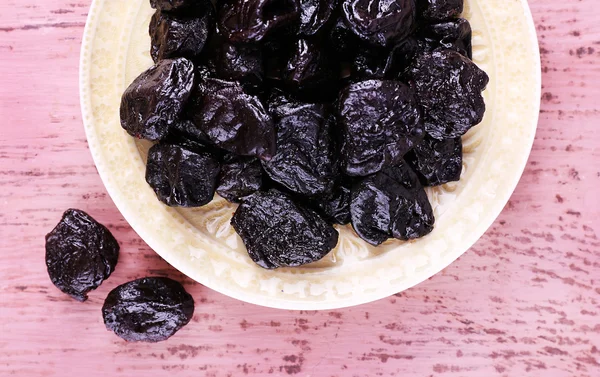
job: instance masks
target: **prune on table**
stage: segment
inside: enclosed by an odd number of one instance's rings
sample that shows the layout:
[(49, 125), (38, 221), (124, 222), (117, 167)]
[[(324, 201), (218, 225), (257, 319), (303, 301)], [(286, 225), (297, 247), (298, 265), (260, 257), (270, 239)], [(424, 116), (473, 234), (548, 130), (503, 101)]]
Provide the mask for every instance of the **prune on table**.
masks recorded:
[(169, 59), (179, 57), (185, 57), (191, 59), (195, 59), (199, 57), (215, 25), (215, 10), (210, 0), (204, 0), (201, 7), (198, 7), (196, 11), (184, 17), (177, 16), (157, 10), (151, 20), (149, 31), (151, 38), (151, 56), (155, 62), (164, 59)]
[(333, 194), (329, 196), (324, 196), (316, 200), (315, 206), (317, 211), (326, 221), (337, 224), (344, 225), (349, 224), (351, 220), (350, 210), (351, 194), (351, 185), (347, 185), (343, 184), (338, 186), (334, 189)]
[(344, 0), (342, 4), (342, 12), (347, 25), (361, 39), (374, 45), (383, 46), (388, 46), (396, 44), (406, 38), (413, 30), (415, 26), (416, 14), (415, 0)]
[(219, 184), (217, 188), (217, 192), (220, 196), (229, 201), (235, 203), (239, 203), (241, 199), (254, 193), (263, 187), (263, 172), (260, 160), (250, 157), (239, 157), (228, 153), (224, 158), (221, 169), (221, 174), (219, 180)]
[(366, 176), (377, 172), (386, 166), (391, 166), (401, 162), (404, 155), (423, 139), (424, 134), (421, 113), (412, 90), (401, 82), (388, 80), (369, 80), (350, 85), (341, 92), (339, 100), (339, 111), (342, 143), (341, 148), (342, 167), (347, 175), (354, 176)]
[(439, 140), (459, 137), (465, 134), (468, 130), (482, 121), (485, 111), (485, 104), (482, 93), (489, 81), (487, 74), (471, 61), (457, 52), (450, 50), (437, 50), (430, 53), (425, 53), (417, 57), (415, 61), (409, 68), (407, 73), (423, 111), (426, 133)]
[(432, 209), (425, 192), (416, 175), (406, 164), (402, 163), (398, 166), (386, 168), (374, 175), (365, 178), (352, 188), (351, 211), (352, 225), (359, 236), (367, 242), (375, 246), (379, 245), (391, 237), (402, 240), (409, 240), (425, 236), (431, 232), (435, 221)]
[(217, 79), (207, 78), (200, 83), (192, 100), (189, 111), (193, 122), (208, 136), (212, 143), (219, 147), (237, 155), (258, 157), (263, 160), (269, 160), (276, 152), (276, 133), (272, 119), (266, 111), (258, 97), (247, 94), (239, 83)]
[(425, 186), (437, 186), (450, 182), (460, 180), (462, 169), (462, 142), (460, 137), (452, 139), (438, 140), (430, 137), (426, 137), (423, 142), (416, 146), (407, 156), (406, 160), (417, 174), (421, 182)]
[(300, 14), (300, 21), (299, 34), (308, 37), (315, 35), (320, 32), (329, 21), (337, 8), (338, 0), (299, 0)]
[(121, 285), (112, 290), (107, 297), (102, 308), (102, 314), (106, 328), (124, 340), (132, 342), (156, 342), (163, 341), (171, 337), (191, 320), (194, 312), (194, 301), (192, 297), (179, 282), (163, 277), (148, 277), (129, 282)]
[(326, 105), (320, 104), (310, 104), (293, 101), (284, 102), (275, 106), (271, 105), (270, 111), (277, 126), (277, 152), (270, 161), (263, 162), (263, 167), (271, 179), (293, 192), (308, 196), (331, 194), (338, 174), (338, 169), (335, 146), (332, 137), (332, 129), (335, 125), (335, 118)]
[(173, 12), (188, 11), (200, 5), (204, 5), (204, 0), (149, 0), (152, 8), (168, 12)]
[(471, 42), (472, 30), (469, 22), (465, 19), (460, 18), (429, 25), (423, 28), (420, 33), (423, 37), (428, 51), (431, 51), (437, 48), (449, 49), (454, 50), (471, 59), (472, 57), (472, 47)]
[(232, 42), (255, 42), (260, 41), (266, 36), (276, 30), (290, 25), (295, 24), (299, 21), (299, 7), (298, 0), (232, 0), (224, 2), (221, 6), (221, 11), (219, 15), (219, 28), (228, 38)]
[(131, 136), (155, 141), (163, 139), (169, 134), (170, 128), (174, 123), (178, 122), (184, 107), (193, 89), (195, 76), (193, 63), (185, 58), (180, 58), (173, 60), (166, 59), (161, 61), (140, 75), (125, 91), (122, 97), (120, 111), (121, 125)]
[(201, 145), (191, 142), (182, 144), (158, 143), (149, 150), (146, 172), (146, 181), (155, 192), (160, 201), (170, 206), (191, 207), (199, 207), (207, 204), (213, 199), (220, 171), (220, 165), (218, 157), (208, 149), (204, 149)]
[(231, 221), (232, 225), (243, 241), (252, 260), (260, 266), (267, 269), (274, 269), (280, 267), (296, 267), (320, 260), (337, 245), (338, 233), (333, 226), (325, 222), (317, 213), (294, 202), (290, 196), (276, 190), (271, 190), (267, 192), (260, 191), (245, 199), (235, 213)]
[(53, 284), (63, 292), (81, 302), (87, 300), (87, 293), (97, 288), (105, 280), (109, 277), (114, 270), (118, 260), (120, 246), (108, 229), (94, 220), (91, 216), (80, 210), (70, 209), (64, 213), (60, 222), (46, 237), (46, 252), (45, 259), (49, 276)]
[(314, 103), (318, 99), (330, 97), (335, 98), (337, 88), (336, 84), (338, 77), (338, 73), (334, 71), (334, 67), (325, 49), (319, 43), (304, 39), (298, 39), (295, 44), (293, 51), (283, 71), (283, 77), (285, 84), (293, 93), (302, 98), (309, 99)]
[(421, 13), (425, 19), (431, 20), (442, 21), (459, 17), (463, 10), (464, 4), (464, 0), (417, 0)]

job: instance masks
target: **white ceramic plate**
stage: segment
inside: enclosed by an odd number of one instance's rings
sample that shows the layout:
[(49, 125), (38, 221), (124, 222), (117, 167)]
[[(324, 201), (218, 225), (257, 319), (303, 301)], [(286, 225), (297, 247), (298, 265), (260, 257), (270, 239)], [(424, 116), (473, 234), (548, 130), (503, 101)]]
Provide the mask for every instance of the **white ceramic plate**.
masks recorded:
[(464, 137), (464, 173), (461, 181), (428, 191), (436, 216), (435, 230), (428, 236), (413, 242), (388, 241), (379, 248), (370, 247), (356, 236), (350, 227), (339, 227), (340, 241), (335, 250), (320, 262), (301, 268), (270, 271), (261, 269), (249, 259), (242, 243), (229, 224), (234, 206), (217, 197), (206, 207), (192, 210), (172, 209), (161, 204), (144, 180), (147, 144), (135, 141), (120, 128), (119, 109), (121, 94), (132, 80), (153, 64), (149, 54), (150, 41), (147, 30), (152, 12), (148, 0), (94, 0), (89, 15), (82, 47), (80, 71), (80, 92), (83, 117), (89, 145), (99, 172), (110, 195), (133, 229), (162, 257), (176, 268), (204, 285), (229, 296), (255, 304), (286, 309), (331, 309), (370, 302), (410, 288), (445, 268), (473, 245), (493, 222), (509, 199), (524, 169), (533, 141), (539, 113), (541, 78), (539, 51), (533, 21), (525, 0), (467, 0), (464, 15), (473, 26), (474, 61), (489, 74), (491, 81), (484, 95), (488, 109), (484, 121)]

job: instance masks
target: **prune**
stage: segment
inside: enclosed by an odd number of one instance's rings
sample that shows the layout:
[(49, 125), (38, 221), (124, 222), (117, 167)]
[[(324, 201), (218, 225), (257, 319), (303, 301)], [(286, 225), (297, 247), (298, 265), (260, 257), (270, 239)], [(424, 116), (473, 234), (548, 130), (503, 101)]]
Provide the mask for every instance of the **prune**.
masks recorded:
[(204, 0), (150, 0), (151, 7), (157, 9), (168, 12), (174, 12), (187, 11), (196, 7), (204, 4)]
[(343, 15), (348, 26), (359, 38), (372, 44), (380, 46), (388, 46), (399, 42), (406, 38), (414, 29), (416, 17), (416, 9), (414, 0), (344, 0), (342, 4)]
[(449, 50), (438, 50), (431, 53), (425, 53), (419, 56), (409, 68), (407, 73), (424, 113), (425, 130), (432, 137), (440, 140), (459, 137), (463, 135), (472, 127), (482, 121), (485, 110), (485, 104), (481, 93), (489, 82), (488, 76), (471, 61), (457, 52)]
[(233, 216), (231, 224), (242, 239), (252, 260), (260, 266), (267, 269), (274, 269), (280, 267), (296, 267), (320, 260), (337, 245), (338, 233), (332, 226), (324, 221), (315, 211), (301, 206), (293, 201), (289, 195), (272, 189), (267, 192), (260, 191), (245, 199)]
[(315, 35), (320, 32), (329, 21), (337, 7), (338, 3), (338, 0), (299, 0), (300, 14), (300, 21), (299, 34), (308, 37)]
[(46, 264), (49, 276), (53, 284), (63, 292), (82, 302), (87, 300), (87, 293), (97, 288), (105, 280), (109, 277), (114, 270), (118, 260), (120, 246), (107, 228), (95, 221), (91, 216), (80, 210), (70, 209), (64, 213), (60, 222), (46, 237)]
[(184, 107), (193, 89), (195, 76), (193, 63), (185, 58), (180, 58), (175, 60), (163, 60), (158, 63), (140, 75), (125, 91), (122, 98), (120, 110), (121, 126), (131, 135), (138, 138), (142, 138), (154, 141), (161, 140), (167, 136), (173, 123), (178, 122)]
[(425, 236), (432, 231), (435, 219), (427, 196), (416, 175), (406, 164), (402, 163), (398, 166), (386, 168), (374, 175), (365, 178), (352, 188), (351, 211), (352, 225), (359, 236), (370, 244), (377, 246), (392, 237), (402, 240), (409, 240)]
[(242, 198), (249, 196), (262, 188), (263, 184), (263, 173), (260, 161), (256, 158), (240, 157), (229, 154), (224, 157), (221, 169), (221, 175), (219, 179), (219, 184), (217, 188), (217, 193), (222, 197), (231, 202), (236, 203), (240, 202)]
[(472, 58), (472, 49), (471, 40), (472, 30), (469, 22), (465, 19), (459, 18), (460, 19), (451, 20), (426, 26), (420, 33), (424, 40), (425, 47), (421, 51), (432, 51), (437, 48), (449, 49), (454, 50), (469, 58)]
[(146, 180), (155, 192), (160, 201), (170, 206), (191, 207), (199, 207), (207, 204), (213, 199), (220, 170), (220, 164), (217, 156), (197, 144), (189, 142), (184, 144), (178, 144), (160, 143), (153, 146), (149, 151), (146, 172)]
[(256, 90), (262, 83), (264, 75), (263, 68), (263, 59), (262, 50), (259, 45), (247, 43), (233, 43), (223, 40), (216, 49), (217, 55), (215, 59), (216, 70), (219, 77), (228, 80), (241, 82), (245, 89)]
[(461, 138), (448, 139), (440, 141), (427, 136), (423, 142), (416, 146), (407, 156), (407, 161), (417, 174), (422, 184), (426, 186), (435, 186), (459, 180), (462, 172), (462, 143)]
[(352, 59), (362, 42), (349, 28), (346, 24), (343, 17), (339, 17), (328, 34), (328, 48), (330, 48), (338, 54), (341, 59)]
[(209, 78), (201, 82), (191, 104), (192, 121), (206, 134), (215, 145), (237, 155), (258, 157), (264, 160), (269, 160), (274, 154), (276, 150), (276, 132), (271, 118), (264, 108), (258, 97), (246, 94), (239, 83)]
[(318, 213), (322, 215), (325, 220), (332, 223), (343, 225), (350, 223), (351, 219), (350, 211), (351, 193), (351, 185), (340, 185), (334, 189), (332, 196), (324, 196), (316, 200), (315, 206)]
[(210, 145), (210, 140), (206, 134), (194, 123), (188, 120), (178, 122), (174, 123), (171, 129), (171, 139), (175, 140), (174, 143), (176, 143), (181, 139), (190, 140), (197, 143), (205, 145)]
[(184, 17), (179, 17), (157, 10), (151, 20), (149, 32), (151, 37), (151, 55), (155, 62), (163, 59), (180, 57), (184, 57), (192, 59), (199, 57), (214, 27), (215, 21), (215, 12), (212, 3), (208, 0), (204, 0), (201, 6), (191, 15)]
[(263, 162), (263, 166), (270, 178), (293, 192), (308, 196), (327, 194), (332, 192), (338, 173), (334, 144), (331, 135), (332, 129), (335, 125), (335, 120), (325, 104), (309, 104), (292, 101), (275, 106), (271, 106), (270, 110), (277, 125), (277, 152), (270, 161)]
[(350, 85), (340, 93), (339, 109), (342, 143), (341, 150), (342, 166), (346, 174), (353, 176), (366, 176), (377, 172), (386, 166), (394, 165), (400, 162), (405, 154), (423, 139), (423, 126), (421, 120), (421, 114), (413, 93), (409, 87), (397, 81), (382, 80), (369, 80)]
[(464, 0), (417, 0), (419, 7), (424, 18), (430, 20), (442, 21), (445, 20), (459, 17), (463, 10)]
[(298, 22), (299, 18), (299, 7), (298, 0), (233, 0), (223, 3), (219, 18), (219, 27), (229, 39), (232, 42), (252, 42), (261, 41), (267, 34), (271, 33), (275, 30)]
[(156, 342), (163, 341), (171, 337), (191, 320), (194, 312), (194, 302), (192, 296), (186, 292), (183, 286), (176, 281), (162, 277), (148, 277), (129, 282), (121, 285), (112, 290), (107, 297), (102, 308), (103, 319), (107, 329), (114, 332), (118, 336), (127, 341), (134, 342)]

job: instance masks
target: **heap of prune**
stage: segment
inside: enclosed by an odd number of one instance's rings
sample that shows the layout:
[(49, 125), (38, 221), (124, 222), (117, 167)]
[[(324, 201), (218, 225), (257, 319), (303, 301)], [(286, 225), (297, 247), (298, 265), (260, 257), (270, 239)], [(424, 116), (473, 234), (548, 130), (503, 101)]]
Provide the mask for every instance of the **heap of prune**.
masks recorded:
[(471, 61), (471, 28), (468, 20), (460, 18), (464, 0), (223, 0), (150, 0), (156, 11), (150, 26), (151, 52), (156, 63), (124, 92), (121, 110), (121, 124), (133, 136), (157, 142), (149, 154), (146, 179), (161, 201), (170, 206), (198, 207), (207, 204), (216, 192), (230, 202), (241, 203), (231, 222), (245, 244), (252, 259), (264, 268), (299, 266), (320, 259), (336, 246), (337, 234), (332, 224), (352, 224), (358, 235), (375, 246), (390, 238), (409, 240), (424, 236), (433, 230), (434, 216), (423, 187), (439, 185), (460, 179), (462, 164), (462, 136), (484, 118), (485, 106), (482, 94), (490, 78)]
[(87, 293), (99, 287), (113, 272), (117, 263), (120, 246), (108, 229), (96, 221), (84, 211), (69, 209), (64, 213), (60, 222), (46, 237), (46, 265), (51, 281), (58, 289), (79, 301), (87, 301)]
[(191, 320), (194, 312), (194, 302), (192, 296), (186, 292), (181, 284), (168, 278), (160, 277), (148, 277), (129, 282), (121, 285), (112, 290), (107, 297), (102, 308), (104, 322), (108, 330), (114, 331), (116, 335), (128, 341), (157, 342), (168, 339)]

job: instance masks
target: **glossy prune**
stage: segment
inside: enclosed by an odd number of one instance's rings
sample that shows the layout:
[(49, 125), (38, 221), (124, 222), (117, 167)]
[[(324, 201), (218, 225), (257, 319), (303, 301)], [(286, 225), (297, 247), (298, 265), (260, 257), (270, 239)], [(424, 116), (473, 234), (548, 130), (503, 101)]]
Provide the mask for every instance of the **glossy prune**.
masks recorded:
[(328, 194), (332, 192), (338, 172), (336, 153), (331, 135), (332, 129), (335, 125), (335, 120), (326, 105), (304, 103), (291, 101), (277, 106), (271, 106), (270, 110), (277, 125), (277, 152), (270, 161), (263, 162), (264, 169), (271, 179), (295, 193), (310, 196)]
[(82, 302), (87, 300), (87, 293), (101, 285), (113, 272), (117, 263), (120, 248), (118, 243), (107, 228), (100, 224), (82, 210), (69, 209), (64, 213), (60, 222), (46, 237), (46, 252), (45, 259), (49, 276), (53, 284), (63, 292)]
[(174, 143), (178, 142), (182, 139), (188, 140), (204, 145), (209, 145), (211, 144), (210, 140), (206, 134), (193, 122), (188, 120), (178, 122), (174, 123), (171, 128), (171, 136), (173, 137), (167, 139), (167, 141), (174, 139)]
[(179, 12), (192, 10), (199, 5), (203, 5), (205, 0), (149, 0), (152, 8), (168, 12)]
[(462, 142), (460, 138), (441, 140), (437, 140), (430, 137), (426, 137), (423, 142), (416, 146), (407, 156), (407, 161), (417, 174), (421, 182), (425, 186), (438, 186), (450, 182), (459, 180), (462, 172)]
[(299, 34), (308, 37), (315, 35), (321, 31), (330, 20), (336, 9), (338, 4), (338, 0), (299, 0), (300, 14), (300, 19)]
[(237, 155), (258, 157), (264, 160), (269, 160), (276, 152), (276, 133), (272, 119), (266, 111), (258, 97), (247, 94), (239, 83), (209, 78), (200, 83), (192, 101), (190, 111), (193, 121), (209, 138), (215, 145)]
[(168, 59), (180, 57), (185, 57), (191, 59), (195, 59), (199, 57), (214, 27), (215, 21), (215, 12), (212, 3), (208, 0), (204, 0), (201, 7), (191, 14), (184, 17), (180, 17), (158, 10), (156, 11), (151, 20), (149, 31), (151, 38), (151, 56), (155, 62), (164, 59)]
[(191, 321), (194, 311), (194, 301), (192, 297), (179, 282), (163, 277), (148, 277), (129, 282), (118, 286), (109, 293), (102, 308), (102, 314), (106, 328), (125, 340), (131, 342), (157, 342), (166, 340)]
[(260, 161), (256, 158), (240, 157), (230, 154), (225, 156), (221, 168), (221, 174), (219, 180), (219, 184), (217, 188), (217, 192), (220, 196), (229, 201), (235, 203), (239, 203), (241, 199), (250, 195), (261, 189), (263, 185), (263, 171)]
[(298, 0), (231, 0), (223, 2), (219, 16), (219, 28), (231, 42), (255, 42), (260, 41), (275, 30), (299, 22), (299, 7)]
[(464, 4), (464, 0), (417, 0), (422, 15), (425, 19), (438, 21), (442, 21), (459, 17), (463, 10)]
[(189, 143), (176, 144), (162, 143), (154, 145), (149, 151), (146, 172), (146, 181), (155, 192), (159, 200), (169, 206), (192, 207), (199, 207), (207, 204), (213, 199), (220, 171), (220, 164), (217, 156), (201, 146), (194, 143)]
[(471, 42), (472, 30), (469, 22), (465, 19), (459, 18), (460, 19), (451, 20), (429, 25), (423, 28), (420, 33), (424, 40), (426, 47), (421, 50), (432, 51), (437, 48), (449, 49), (454, 50), (469, 58), (472, 58), (472, 47)]
[(377, 172), (386, 166), (391, 166), (401, 162), (404, 155), (423, 139), (423, 127), (421, 119), (421, 113), (411, 89), (400, 82), (387, 80), (369, 80), (350, 85), (341, 92), (339, 102), (339, 111), (342, 142), (341, 151), (342, 166), (346, 174), (353, 176), (366, 176)]
[(194, 84), (195, 73), (193, 63), (185, 58), (180, 58), (175, 60), (163, 60), (158, 63), (140, 75), (125, 91), (122, 97), (120, 111), (121, 125), (131, 136), (155, 141), (163, 139), (169, 134), (170, 128), (174, 123), (179, 121), (183, 110), (191, 94)]
[(416, 175), (406, 164), (402, 163), (398, 166), (386, 168), (374, 175), (365, 178), (352, 188), (351, 211), (352, 225), (359, 236), (368, 243), (377, 246), (392, 237), (402, 240), (409, 240), (425, 236), (431, 232), (435, 221), (432, 209), (426, 194)]
[(324, 196), (316, 200), (315, 207), (318, 213), (321, 214), (324, 219), (332, 223), (343, 225), (349, 224), (351, 220), (350, 210), (351, 194), (351, 185), (340, 185), (334, 189), (333, 194), (329, 196)]
[(220, 78), (227, 80), (240, 82), (245, 89), (255, 90), (262, 84), (264, 76), (263, 63), (263, 56), (261, 46), (249, 43), (231, 43), (223, 39), (220, 44), (216, 48), (215, 64), (217, 73)]
[(415, 25), (416, 13), (415, 0), (344, 0), (342, 4), (342, 12), (347, 25), (361, 39), (374, 45), (383, 46), (388, 46), (393, 45), (403, 40), (412, 32)]
[(471, 61), (457, 52), (449, 50), (437, 50), (430, 53), (425, 53), (417, 57), (415, 61), (409, 68), (407, 73), (423, 111), (426, 133), (439, 140), (459, 137), (465, 134), (468, 130), (482, 121), (485, 111), (485, 104), (482, 93), (489, 81), (487, 74)]
[(315, 211), (305, 208), (294, 202), (290, 196), (276, 190), (271, 190), (267, 192), (258, 192), (244, 200), (235, 213), (231, 221), (232, 225), (243, 241), (252, 260), (260, 266), (267, 269), (273, 269), (281, 267), (296, 267), (320, 260), (336, 246), (338, 239), (338, 232), (329, 224), (324, 221)]

